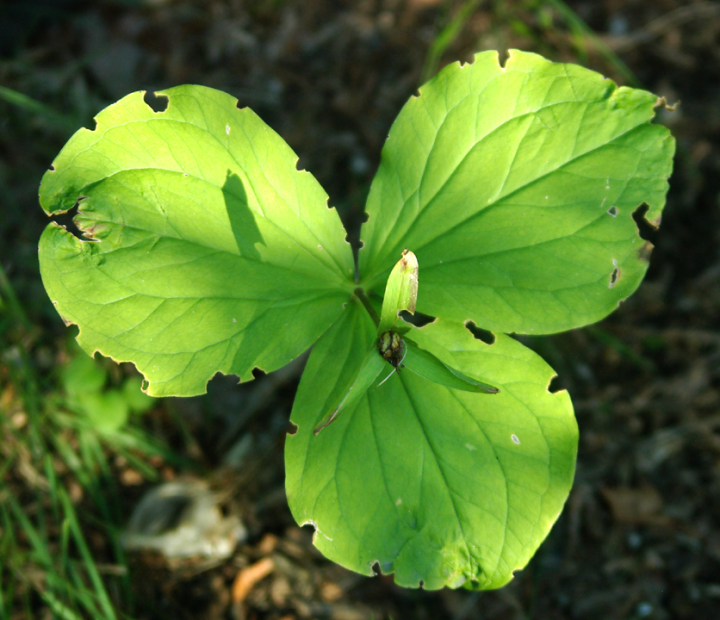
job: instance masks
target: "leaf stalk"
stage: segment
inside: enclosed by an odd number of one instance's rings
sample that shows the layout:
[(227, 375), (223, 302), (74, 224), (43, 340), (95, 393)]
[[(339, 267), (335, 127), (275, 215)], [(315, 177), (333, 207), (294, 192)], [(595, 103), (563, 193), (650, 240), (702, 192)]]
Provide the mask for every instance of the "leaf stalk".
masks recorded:
[(372, 306), (368, 297), (365, 291), (362, 287), (357, 287), (354, 292), (354, 294), (357, 298), (363, 305), (369, 314), (376, 326), (377, 327), (380, 323), (380, 317)]

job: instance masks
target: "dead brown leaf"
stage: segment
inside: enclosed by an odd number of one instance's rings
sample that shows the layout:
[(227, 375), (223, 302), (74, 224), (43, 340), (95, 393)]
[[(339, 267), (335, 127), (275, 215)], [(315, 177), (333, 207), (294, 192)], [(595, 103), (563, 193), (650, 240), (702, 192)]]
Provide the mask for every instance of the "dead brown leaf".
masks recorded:
[(265, 557), (253, 564), (239, 571), (234, 581), (232, 588), (232, 597), (233, 603), (237, 605), (246, 599), (249, 593), (256, 584), (273, 571), (274, 565), (271, 558)]
[(638, 488), (619, 487), (613, 488), (604, 487), (601, 491), (604, 498), (608, 503), (614, 519), (617, 523), (632, 524), (643, 524), (647, 525), (664, 523), (668, 520), (660, 514), (664, 503), (661, 496), (653, 486), (648, 485)]

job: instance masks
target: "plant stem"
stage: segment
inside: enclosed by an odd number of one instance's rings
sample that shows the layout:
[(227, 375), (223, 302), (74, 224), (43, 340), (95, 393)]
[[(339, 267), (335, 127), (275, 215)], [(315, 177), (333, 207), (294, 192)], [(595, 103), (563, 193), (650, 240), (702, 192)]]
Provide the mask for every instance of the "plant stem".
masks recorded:
[(380, 318), (371, 304), (363, 288), (359, 287), (355, 289), (354, 294), (360, 301), (368, 312), (370, 316), (374, 322), (376, 326), (379, 326)]

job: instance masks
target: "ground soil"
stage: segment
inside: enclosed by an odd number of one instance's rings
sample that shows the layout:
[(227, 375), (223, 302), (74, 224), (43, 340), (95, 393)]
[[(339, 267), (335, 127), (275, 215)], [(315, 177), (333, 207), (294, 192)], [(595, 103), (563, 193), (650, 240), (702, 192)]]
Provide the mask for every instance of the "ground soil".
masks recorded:
[[(720, 614), (720, 330), (720, 4), (674, 0), (608, 0), (567, 3), (598, 37), (582, 37), (572, 30), (553, 3), (516, 1), (477, 2), (438, 64), (468, 59), (475, 50), (517, 48), (540, 52), (552, 60), (578, 62), (626, 84), (632, 78), (603, 51), (614, 50), (642, 86), (680, 105), (676, 112), (661, 111), (657, 120), (671, 128), (679, 146), (662, 228), (641, 227), (655, 245), (647, 278), (637, 293), (600, 325), (557, 336), (527, 341), (560, 373), (555, 387), (571, 390), (581, 433), (576, 481), (565, 511), (533, 561), (509, 586), (496, 592), (414, 591), (395, 587), (391, 576), (359, 577), (326, 560), (311, 546), (311, 529), (295, 526), (284, 496), (282, 450), (289, 412), (301, 365), (241, 387), (224, 378), (212, 382), (210, 398), (166, 402), (152, 424), (173, 441), (169, 410), (181, 416), (194, 441), (190, 456), (207, 468), (210, 484), (227, 492), (226, 510), (241, 514), (249, 535), (230, 560), (209, 568), (195, 563), (171, 568), (158, 557), (131, 557), (131, 575), (136, 595), (136, 619), (236, 618), (286, 620), (293, 618), (497, 619), (718, 618)], [(54, 2), (7, 2), (0, 8), (0, 83), (31, 96), (81, 125), (107, 104), (132, 91), (195, 82), (227, 91), (255, 110), (300, 155), (300, 166), (312, 172), (326, 189), (355, 242), (363, 215), (363, 205), (389, 126), (430, 67), (429, 48), (464, 3), (429, 0), (316, 0), (89, 2), (66, 0)], [(38, 181), (69, 134), (46, 117), (2, 103), (0, 109), (0, 184), (3, 194), (0, 259), (36, 330), (30, 347), (42, 373), (42, 360), (64, 337), (65, 329), (42, 291), (36, 264), (37, 240), (45, 222), (36, 200)], [(219, 457), (243, 433), (252, 439), (241, 473), (230, 474)], [(117, 476), (129, 507), (142, 491), (119, 463)], [(240, 592), (238, 575), (253, 586)], [(108, 547), (100, 541), (94, 550), (101, 555)], [(167, 466), (168, 478), (184, 473)]]

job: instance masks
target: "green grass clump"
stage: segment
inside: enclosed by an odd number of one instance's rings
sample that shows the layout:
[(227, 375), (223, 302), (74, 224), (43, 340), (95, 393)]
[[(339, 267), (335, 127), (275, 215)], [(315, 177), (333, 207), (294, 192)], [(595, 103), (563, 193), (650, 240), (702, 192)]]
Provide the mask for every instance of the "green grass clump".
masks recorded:
[[(117, 484), (119, 463), (137, 472), (137, 482), (158, 480), (157, 463), (181, 464), (179, 456), (144, 429), (141, 414), (158, 406), (158, 401), (139, 392), (139, 378), (116, 372), (112, 378), (100, 362), (87, 357), (72, 341), (70, 345), (43, 342), (38, 331), (28, 319), (5, 274), (0, 267), (0, 437), (0, 583), (0, 619), (41, 618), (43, 608), (51, 617), (66, 620), (86, 618), (105, 620), (131, 617), (117, 610), (132, 613), (134, 602), (125, 554), (119, 542), (119, 532), (127, 518), (121, 502), (122, 488)], [(41, 358), (56, 357), (53, 364), (42, 363)]]

